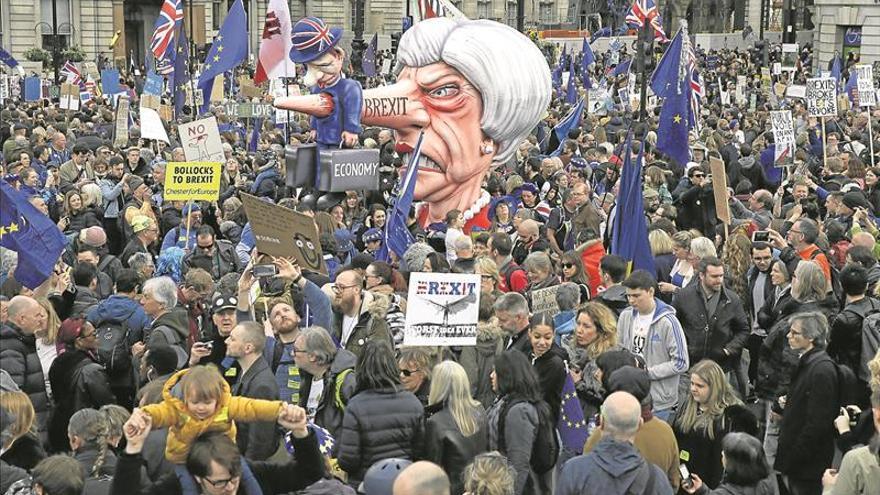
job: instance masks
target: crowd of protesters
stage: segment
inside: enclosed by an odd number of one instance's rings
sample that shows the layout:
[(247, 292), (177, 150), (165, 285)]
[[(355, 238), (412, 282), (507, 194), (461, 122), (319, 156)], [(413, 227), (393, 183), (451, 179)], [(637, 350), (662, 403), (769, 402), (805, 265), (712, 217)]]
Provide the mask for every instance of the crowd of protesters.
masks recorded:
[[(112, 142), (114, 113), (102, 100), (94, 99), (75, 112), (60, 110), (57, 101), (7, 101), (1, 112), (2, 177), (56, 224), (68, 243), (49, 280), (32, 290), (14, 279), (18, 253), (3, 249), (0, 276), (0, 411), (2, 415), (0, 494), (242, 493), (488, 494), (880, 494), (880, 315), (880, 187), (867, 126), (880, 135), (880, 119), (853, 107), (826, 121), (824, 151), (820, 125), (799, 100), (788, 100), (798, 140), (791, 167), (776, 167), (768, 111), (782, 104), (764, 90), (758, 51), (699, 51), (707, 87), (700, 131), (692, 134), (692, 162), (676, 163), (656, 151), (659, 107), (641, 122), (616, 98), (562, 139), (528, 136), (512, 159), (486, 176), (491, 228), (464, 230), (463, 212), (451, 210), (443, 223), (420, 225), (413, 210), (407, 223), (417, 243), (391, 262), (377, 260), (401, 164), (391, 130), (365, 129), (359, 146), (381, 150), (381, 191), (350, 191), (338, 198), (285, 185), (284, 144), (308, 141), (308, 119), (300, 118), (283, 127), (264, 121), (255, 151), (247, 151), (245, 124), (216, 107), (225, 153), (218, 201), (187, 203), (162, 199), (167, 162), (185, 161), (175, 125), (168, 126), (172, 144), (142, 139), (135, 124), (124, 146)], [(409, 274), (416, 272), (473, 273), (482, 277), (476, 346), (458, 347), (403, 346)], [(305, 271), (294, 260), (260, 254), (239, 194), (244, 192), (314, 217), (328, 274)], [(627, 260), (610, 252), (624, 153), (644, 153), (643, 196), (654, 271), (632, 270)], [(563, 413), (567, 375), (572, 379), (589, 438), (581, 448), (559, 450), (553, 429)], [(708, 160), (711, 154), (725, 161), (731, 223), (721, 224)], [(735, 84), (737, 75), (747, 75), (750, 106), (722, 103), (718, 85)], [(534, 290), (556, 287), (556, 312), (532, 312)], [(543, 122), (550, 130), (570, 109), (556, 97)], [(795, 81), (814, 71), (809, 46), (802, 54)], [(275, 276), (255, 276), (255, 266), (274, 265)], [(125, 82), (135, 99), (142, 81), (133, 77)], [(637, 135), (631, 151), (622, 146), (630, 129)], [(598, 77), (609, 65), (604, 58), (593, 67)]]

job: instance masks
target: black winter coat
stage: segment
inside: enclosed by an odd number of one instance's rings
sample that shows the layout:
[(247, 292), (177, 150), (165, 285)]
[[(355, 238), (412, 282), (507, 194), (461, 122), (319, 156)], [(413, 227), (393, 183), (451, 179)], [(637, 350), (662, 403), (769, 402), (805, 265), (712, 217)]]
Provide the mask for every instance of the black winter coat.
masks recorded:
[(72, 415), (80, 409), (89, 408), (97, 409), (104, 405), (116, 402), (107, 377), (103, 367), (99, 364), (86, 352), (79, 350), (68, 350), (54, 360), (49, 372), (49, 378), (56, 406), (53, 411), (49, 427), (50, 444), (55, 451), (65, 451), (69, 449), (69, 442), (67, 434), (68, 423)]
[(711, 318), (707, 318), (707, 309), (703, 297), (700, 283), (688, 285), (677, 294), (672, 304), (686, 337), (690, 363), (695, 364), (704, 359), (712, 359), (726, 370), (730, 370), (741, 354), (742, 349), (750, 333), (747, 316), (740, 299), (734, 292), (722, 286), (716, 311)]
[(787, 335), (789, 330), (788, 317), (793, 314), (814, 311), (822, 312), (831, 322), (836, 314), (836, 299), (831, 296), (820, 302), (813, 302), (801, 303), (792, 298), (786, 300), (779, 309), (779, 317), (775, 325), (768, 331), (768, 335), (763, 342), (760, 349), (755, 392), (759, 398), (775, 401), (779, 397), (786, 394), (798, 361), (798, 356), (789, 346)]
[[(356, 364), (357, 359), (354, 354), (344, 349), (339, 349), (329, 369), (324, 375), (323, 392), (315, 413), (314, 423), (328, 430), (334, 438), (338, 438), (343, 421), (344, 408), (354, 395), (356, 390), (356, 375), (353, 370)], [(301, 368), (300, 370), (301, 381), (299, 393), (300, 400), (298, 404), (306, 409), (314, 377)], [(337, 381), (344, 370), (348, 370), (341, 382), (341, 390), (337, 390)], [(341, 409), (337, 403), (337, 395), (343, 405)]]
[(846, 305), (842, 311), (838, 314), (831, 324), (830, 335), (827, 348), (828, 353), (837, 363), (849, 366), (852, 370), (857, 371), (861, 367), (862, 345), (862, 324), (866, 316), (880, 311), (880, 301), (870, 297), (866, 297), (855, 302)]
[(676, 223), (680, 230), (696, 229), (705, 235), (710, 235), (714, 233), (714, 227), (717, 222), (714, 195), (711, 185), (707, 185), (703, 187), (692, 186), (685, 190), (674, 203), (679, 212)]
[(774, 468), (784, 474), (799, 480), (820, 481), (826, 468), (830, 468), (834, 454), (834, 442), (835, 432), (833, 422), (839, 413), (838, 402), (838, 375), (834, 363), (824, 350), (813, 348), (801, 357), (796, 368), (787, 397), (779, 434), (777, 455)]
[(359, 391), (349, 402), (346, 408), (340, 436), (338, 461), (341, 468), (349, 474), (349, 484), (356, 487), (363, 479), (366, 471), (375, 462), (382, 459), (395, 458), (414, 460), (421, 454), (423, 438), (423, 422), (424, 408), (412, 392), (388, 388), (383, 389)]
[[(250, 460), (265, 460), (272, 456), (278, 448), (280, 437), (276, 428), (275, 422), (237, 422), (237, 429), (236, 442), (243, 455)], [(274, 376), (264, 358), (260, 357), (241, 377), (232, 390), (232, 395), (255, 399), (274, 400), (279, 400), (279, 388)]]
[(539, 381), (543, 400), (548, 403), (553, 414), (554, 420), (557, 420), (560, 412), (561, 404), (561, 395), (567, 373), (565, 363), (569, 358), (567, 352), (555, 343), (553, 343), (550, 349), (541, 356), (536, 358), (532, 354), (531, 358), (532, 364)]
[(27, 335), (10, 321), (0, 327), (0, 368), (7, 372), (18, 387), (29, 396), (36, 413), (36, 422), (38, 429), (45, 432), (48, 424), (48, 416), (50, 405), (46, 389), (42, 367), (36, 348), (36, 341), (34, 335)]
[(440, 404), (428, 406), (426, 412), (429, 416), (426, 422), (425, 431), (425, 452), (423, 458), (442, 467), (449, 476), (452, 487), (451, 493), (458, 494), (464, 491), (463, 482), (461, 474), (466, 466), (479, 454), (485, 452), (488, 448), (488, 427), (486, 413), (481, 410), (477, 421), (478, 429), (473, 435), (466, 437), (462, 434), (449, 409)]

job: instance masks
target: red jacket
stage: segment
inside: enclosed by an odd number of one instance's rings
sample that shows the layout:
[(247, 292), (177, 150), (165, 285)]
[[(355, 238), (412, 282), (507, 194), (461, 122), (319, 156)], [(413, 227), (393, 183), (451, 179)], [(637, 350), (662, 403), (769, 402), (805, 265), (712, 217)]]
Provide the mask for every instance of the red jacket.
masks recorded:
[(591, 299), (597, 297), (601, 283), (601, 277), (599, 273), (599, 265), (602, 258), (606, 253), (603, 245), (599, 238), (586, 243), (580, 250), (581, 260), (585, 271), (589, 280), (589, 286)]

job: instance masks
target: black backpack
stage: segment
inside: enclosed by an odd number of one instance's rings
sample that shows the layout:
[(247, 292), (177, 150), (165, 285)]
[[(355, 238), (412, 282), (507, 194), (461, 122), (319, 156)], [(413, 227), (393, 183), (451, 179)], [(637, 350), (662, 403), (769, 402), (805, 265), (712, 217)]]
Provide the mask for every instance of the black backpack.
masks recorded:
[(855, 372), (847, 365), (841, 364), (834, 362), (837, 375), (838, 397), (838, 406), (842, 408), (859, 402), (859, 388)]
[(530, 402), (538, 412), (539, 422), (536, 436), (532, 446), (530, 461), (531, 468), (538, 474), (543, 474), (554, 468), (559, 457), (560, 451), (560, 444), (553, 415), (548, 404), (543, 400), (532, 402), (521, 399), (505, 400), (501, 409), (498, 422), (498, 434), (499, 450), (506, 455), (507, 450), (504, 434), (506, 417), (510, 409), (517, 404), (523, 402)]
[(130, 334), (128, 322), (134, 314), (133, 310), (126, 318), (120, 321), (110, 320), (105, 320), (96, 325), (96, 336), (99, 342), (98, 355), (107, 372), (109, 377), (120, 377), (130, 373), (132, 364), (128, 341)]

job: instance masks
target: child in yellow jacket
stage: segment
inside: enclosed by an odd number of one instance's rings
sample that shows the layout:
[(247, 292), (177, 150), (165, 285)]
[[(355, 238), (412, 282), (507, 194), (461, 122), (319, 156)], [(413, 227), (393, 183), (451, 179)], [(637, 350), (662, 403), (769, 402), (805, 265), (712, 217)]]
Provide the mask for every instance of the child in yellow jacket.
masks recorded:
[[(215, 366), (197, 366), (176, 372), (163, 386), (163, 402), (145, 406), (139, 410), (151, 416), (153, 428), (169, 427), (165, 453), (167, 459), (174, 464), (184, 494), (199, 492), (194, 479), (187, 471), (185, 465), (190, 446), (197, 437), (206, 432), (222, 432), (236, 441), (236, 427), (234, 421), (252, 422), (257, 421), (276, 421), (283, 407), (283, 402), (232, 396), (227, 383)], [(241, 484), (247, 493), (260, 493), (258, 484), (242, 456)]]

